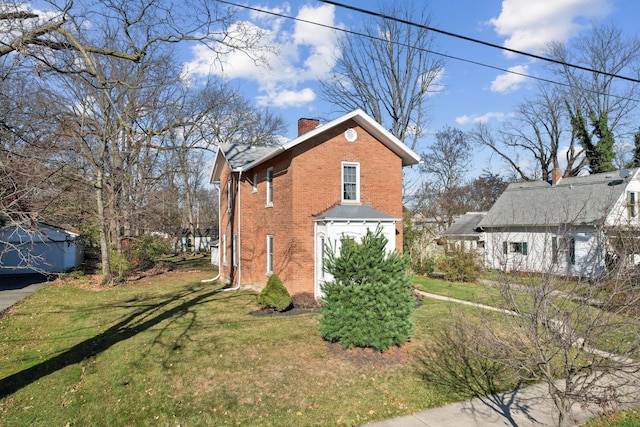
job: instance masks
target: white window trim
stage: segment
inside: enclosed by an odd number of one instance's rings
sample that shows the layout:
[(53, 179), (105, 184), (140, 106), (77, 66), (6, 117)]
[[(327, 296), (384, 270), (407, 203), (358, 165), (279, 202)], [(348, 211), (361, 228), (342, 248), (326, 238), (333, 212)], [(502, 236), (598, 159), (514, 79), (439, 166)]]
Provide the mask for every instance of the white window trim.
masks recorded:
[(271, 167), (267, 169), (266, 174), (266, 207), (272, 207), (273, 205), (273, 167)]
[(228, 179), (227, 184), (227, 212), (231, 214), (232, 206), (232, 178), (231, 175)]
[(267, 235), (266, 238), (266, 275), (271, 275), (273, 272), (273, 235)]
[(226, 266), (227, 264), (227, 235), (225, 232), (223, 235), (222, 245), (223, 261), (223, 266)]
[[(346, 162), (342, 161), (341, 164), (341, 199), (342, 203), (360, 203), (360, 163), (356, 162)], [(344, 198), (345, 188), (344, 174), (344, 170), (347, 165), (351, 167), (355, 166), (356, 170), (356, 200), (347, 200)]]
[(238, 266), (237, 247), (237, 234), (234, 233), (232, 236), (232, 261), (233, 267), (237, 267)]

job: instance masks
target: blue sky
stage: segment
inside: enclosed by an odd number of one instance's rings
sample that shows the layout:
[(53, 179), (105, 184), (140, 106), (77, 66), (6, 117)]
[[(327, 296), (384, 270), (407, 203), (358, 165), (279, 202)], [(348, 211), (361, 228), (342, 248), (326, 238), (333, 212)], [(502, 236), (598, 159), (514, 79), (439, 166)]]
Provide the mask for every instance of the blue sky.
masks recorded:
[[(296, 137), (297, 119), (301, 117), (333, 119), (332, 108), (321, 99), (318, 80), (327, 77), (332, 68), (337, 34), (328, 29), (277, 17), (240, 9), (238, 25), (266, 31), (266, 40), (276, 46), (280, 54), (268, 56), (271, 69), (257, 67), (244, 54), (234, 53), (223, 57), (223, 67), (213, 65), (210, 51), (202, 48), (192, 49), (190, 59), (184, 65), (185, 72), (195, 78), (201, 78), (210, 73), (221, 76), (242, 88), (246, 96), (259, 106), (266, 107), (283, 116), (290, 125), (286, 138)], [(542, 54), (547, 43), (553, 40), (565, 42), (591, 26), (592, 22), (612, 22), (624, 29), (627, 37), (637, 33), (637, 18), (640, 14), (640, 4), (635, 0), (442, 0), (430, 2), (429, 9), (432, 14), (431, 26), (450, 32), (531, 53)], [(430, 143), (435, 132), (448, 125), (468, 131), (478, 119), (494, 125), (508, 117), (519, 102), (535, 94), (535, 81), (489, 68), (448, 59), (441, 80), (443, 90), (429, 99), (430, 120), (426, 136), (415, 151), (420, 151)], [(356, 30), (364, 17), (359, 13), (317, 1), (233, 0), (238, 3), (328, 25)], [(441, 53), (535, 75), (543, 75), (542, 62), (447, 36), (439, 35), (436, 40)], [(377, 2), (352, 0), (341, 0), (345, 4), (378, 11)]]

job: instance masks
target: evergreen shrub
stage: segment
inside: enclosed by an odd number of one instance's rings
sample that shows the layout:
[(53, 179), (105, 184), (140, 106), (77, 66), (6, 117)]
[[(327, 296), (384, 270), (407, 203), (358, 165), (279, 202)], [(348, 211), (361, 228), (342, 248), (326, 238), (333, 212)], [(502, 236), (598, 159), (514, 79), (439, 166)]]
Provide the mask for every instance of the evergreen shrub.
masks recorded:
[(323, 315), (320, 321), (320, 334), (326, 340), (341, 343), (344, 348), (369, 347), (385, 352), (389, 347), (402, 344), (408, 340), (413, 328), (411, 317), (415, 305), (408, 268), (409, 270), (409, 259), (396, 251), (387, 255), (385, 248), (387, 241), (379, 227), (375, 232), (368, 231), (360, 243), (348, 238), (343, 239), (340, 254), (328, 247), (325, 268), (335, 279), (323, 285)]
[(266, 308), (270, 308), (282, 312), (292, 307), (292, 298), (280, 279), (276, 274), (272, 274), (269, 278), (267, 284), (260, 293), (258, 297), (258, 304)]
[(478, 254), (473, 251), (469, 251), (459, 248), (451, 250), (443, 257), (439, 260), (436, 266), (437, 270), (441, 272), (445, 275), (446, 280), (464, 282), (475, 282), (482, 273), (482, 268), (481, 261)]

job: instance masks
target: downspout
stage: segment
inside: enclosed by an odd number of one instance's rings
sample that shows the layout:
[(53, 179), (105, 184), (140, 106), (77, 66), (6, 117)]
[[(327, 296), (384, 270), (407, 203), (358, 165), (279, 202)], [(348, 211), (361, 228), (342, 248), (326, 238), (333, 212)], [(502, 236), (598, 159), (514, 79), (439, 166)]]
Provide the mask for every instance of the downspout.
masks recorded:
[[(219, 211), (218, 230), (219, 241), (218, 262), (218, 274), (214, 277), (209, 279), (205, 279), (201, 280), (201, 283), (208, 283), (217, 281), (221, 275), (222, 261), (221, 256), (222, 258), (222, 253), (220, 249), (221, 221), (221, 216)], [(220, 212), (221, 193), (221, 189), (218, 183), (218, 207)]]

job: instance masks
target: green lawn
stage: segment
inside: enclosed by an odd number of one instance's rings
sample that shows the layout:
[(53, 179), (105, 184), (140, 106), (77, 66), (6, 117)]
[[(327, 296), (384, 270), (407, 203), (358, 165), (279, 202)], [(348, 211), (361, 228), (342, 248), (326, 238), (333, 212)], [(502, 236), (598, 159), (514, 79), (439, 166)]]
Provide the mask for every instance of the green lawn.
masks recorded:
[(186, 282), (182, 273), (171, 273), (100, 291), (83, 285), (49, 285), (0, 316), (0, 425), (162, 425), (200, 426), (205, 425), (357, 425), (373, 420), (391, 417), (446, 403), (459, 398), (446, 390), (435, 390), (421, 380), (413, 365), (413, 353), (437, 326), (447, 319), (448, 304), (427, 301), (415, 312), (416, 338), (401, 349), (393, 349), (382, 356), (367, 350), (345, 351), (322, 340), (318, 332), (318, 313), (276, 317), (256, 317), (249, 314), (257, 308), (255, 293), (248, 292), (216, 292), (216, 286), (193, 280), (209, 277), (210, 272), (190, 273), (191, 282)]
[[(254, 292), (216, 292), (218, 286), (198, 281), (214, 275), (202, 267), (190, 270), (184, 267), (175, 271), (104, 290), (75, 279), (68, 283), (54, 282), (0, 315), (0, 426), (129, 425), (197, 426), (206, 425), (360, 425), (370, 421), (402, 415), (464, 398), (446, 389), (437, 389), (421, 379), (414, 359), (436, 330), (450, 321), (453, 312), (461, 310), (473, 317), (475, 308), (425, 299), (414, 313), (416, 330), (410, 343), (383, 354), (361, 349), (347, 351), (323, 341), (318, 332), (318, 312), (293, 316), (257, 317), (249, 314), (258, 308)], [(498, 289), (482, 285), (453, 283), (417, 277), (414, 284), (425, 291), (488, 304), (497, 301)], [(630, 426), (627, 415), (618, 427)], [(630, 419), (639, 421), (637, 411)]]

